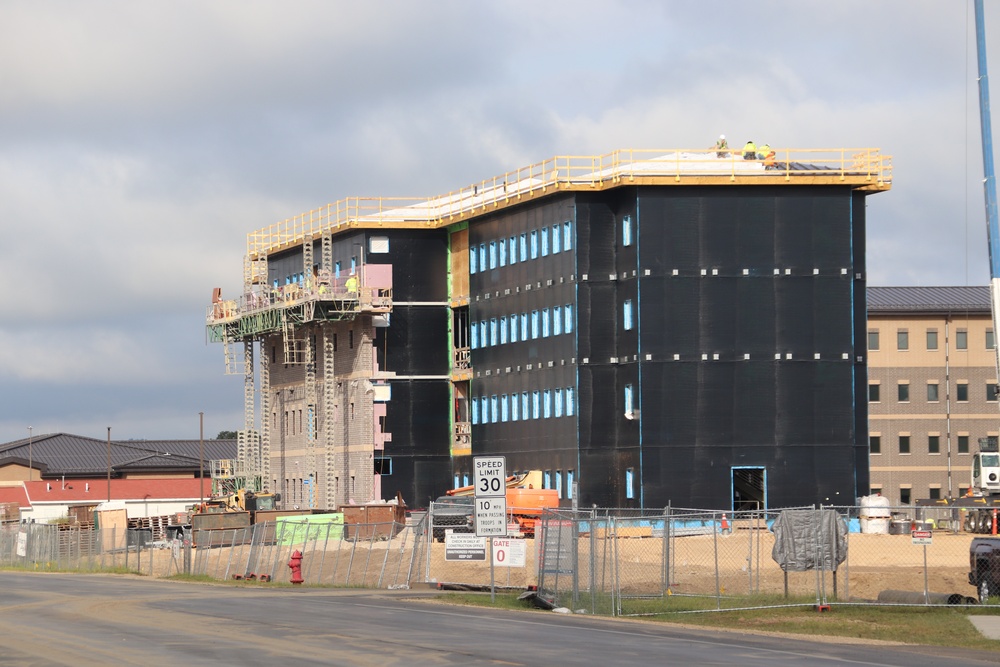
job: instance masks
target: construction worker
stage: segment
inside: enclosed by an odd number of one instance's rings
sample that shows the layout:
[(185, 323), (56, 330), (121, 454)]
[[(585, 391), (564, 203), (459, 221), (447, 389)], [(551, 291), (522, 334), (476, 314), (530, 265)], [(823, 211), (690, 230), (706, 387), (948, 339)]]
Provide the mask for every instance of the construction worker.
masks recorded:
[(349, 293), (356, 293), (358, 290), (358, 280), (356, 275), (351, 275), (346, 282), (346, 288)]
[(743, 149), (743, 160), (751, 160), (756, 159), (756, 146), (752, 140), (749, 140), (745, 145)]
[(764, 165), (765, 169), (771, 169), (776, 168), (776, 160), (775, 162), (776, 154), (773, 149), (768, 148), (764, 158)]
[(718, 158), (722, 158), (727, 157), (728, 153), (728, 144), (725, 135), (721, 134), (717, 142), (713, 147), (717, 152), (716, 154)]

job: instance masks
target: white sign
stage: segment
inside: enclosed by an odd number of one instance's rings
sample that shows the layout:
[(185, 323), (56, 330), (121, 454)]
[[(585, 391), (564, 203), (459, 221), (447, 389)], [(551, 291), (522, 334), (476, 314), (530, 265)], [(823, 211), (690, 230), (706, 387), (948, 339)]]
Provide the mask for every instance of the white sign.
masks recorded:
[(17, 556), (24, 557), (26, 556), (26, 549), (27, 535), (26, 531), (20, 531), (17, 536), (16, 551)]
[(526, 543), (523, 539), (495, 538), (492, 540), (493, 558), (493, 562), (496, 567), (525, 567), (526, 563)]
[(486, 561), (486, 540), (480, 537), (464, 534), (448, 532), (445, 537), (445, 561)]
[(507, 537), (507, 521), (506, 496), (494, 498), (487, 497), (483, 498), (477, 497), (475, 503), (475, 519), (476, 535), (484, 537), (491, 536)]
[(506, 498), (506, 470), (505, 456), (473, 456), (475, 498), (482, 498), (489, 497), (496, 498)]
[(913, 530), (911, 533), (912, 545), (932, 545), (932, 531), (923, 531)]

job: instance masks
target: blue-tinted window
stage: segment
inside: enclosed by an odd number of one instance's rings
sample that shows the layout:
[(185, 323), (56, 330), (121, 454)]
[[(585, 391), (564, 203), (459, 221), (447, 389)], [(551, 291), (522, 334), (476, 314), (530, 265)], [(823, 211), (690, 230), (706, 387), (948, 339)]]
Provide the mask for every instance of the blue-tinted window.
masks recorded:
[(477, 273), (477, 254), (474, 249), (469, 253), (469, 269), (470, 275)]
[(632, 233), (631, 216), (625, 215), (622, 220), (622, 246), (630, 246), (632, 242)]
[(554, 416), (557, 418), (562, 417), (563, 413), (563, 388), (558, 388), (554, 390)]
[(563, 249), (568, 251), (572, 249), (572, 223), (568, 221), (563, 224)]
[(564, 308), (564, 330), (567, 334), (573, 332), (573, 308), (571, 304), (566, 304)]
[(513, 265), (513, 264), (517, 263), (517, 252), (516, 237), (512, 235), (509, 239), (509, 250), (510, 258), (509, 263)]
[(550, 330), (549, 309), (545, 307), (541, 312), (542, 338), (550, 336)]
[(479, 424), (479, 402), (476, 398), (471, 401), (472, 424)]
[(542, 400), (543, 414), (543, 418), (551, 418), (552, 414), (551, 397), (551, 390), (547, 389), (543, 391)]
[(498, 395), (492, 395), (490, 400), (491, 412), (491, 423), (497, 423), (499, 420), (499, 412)]
[(505, 238), (499, 241), (499, 266), (502, 267), (506, 266), (507, 261), (506, 242)]
[(339, 278), (341, 273), (341, 263), (342, 262), (339, 261), (335, 262), (335, 278)]
[(545, 470), (543, 474), (543, 489), (552, 489), (552, 475), (550, 470)]
[(573, 494), (574, 470), (566, 470), (566, 482), (567, 498), (571, 499), (573, 498)]
[(490, 345), (494, 346), (498, 345), (498, 324), (496, 318), (492, 318), (490, 322)]
[(552, 331), (553, 335), (560, 335), (562, 332), (562, 308), (558, 306), (553, 307), (552, 322)]
[(623, 312), (623, 325), (625, 330), (630, 330), (633, 328), (632, 305), (632, 301), (629, 299), (624, 301)]
[(454, 484), (453, 488), (459, 488), (459, 482), (460, 478), (457, 472), (454, 476)]
[(548, 239), (549, 241), (548, 231), (548, 227), (543, 227), (539, 232), (540, 237), (541, 255), (543, 257), (548, 256), (549, 252), (549, 246)]
[(624, 410), (627, 416), (633, 414), (633, 384), (626, 384), (624, 388)]
[(491, 241), (489, 245), (489, 267), (491, 270), (497, 268), (497, 244), (495, 241)]
[(509, 418), (509, 408), (508, 395), (503, 393), (500, 400), (501, 408), (501, 422), (507, 422)]
[(530, 419), (529, 403), (529, 399), (528, 392), (524, 391), (521, 395), (521, 410), (522, 420), (526, 420)]
[(528, 317), (527, 313), (521, 313), (520, 320), (521, 325), (520, 330), (521, 333), (520, 338), (523, 342), (528, 340)]
[(563, 497), (562, 486), (562, 471), (556, 470), (554, 475), (555, 483), (555, 487), (557, 491), (557, 497), (561, 499)]
[(527, 261), (528, 254), (527, 245), (527, 236), (525, 232), (520, 235), (520, 261), (522, 262)]
[(539, 336), (539, 312), (536, 310), (531, 312), (531, 338), (536, 340)]
[(509, 317), (510, 333), (510, 342), (513, 343), (518, 342), (518, 318), (516, 314), (514, 314)]
[(478, 349), (478, 327), (475, 322), (471, 324), (470, 331), (470, 337), (471, 349)]
[(487, 322), (484, 320), (479, 322), (480, 332), (480, 346), (484, 348), (488, 346), (488, 339)]
[(503, 345), (507, 343), (508, 325), (506, 316), (499, 318), (500, 340), (500, 344)]
[(575, 413), (575, 390), (572, 386), (565, 389), (565, 412), (566, 416), (573, 416)]
[(462, 475), (462, 486), (465, 487), (469, 486), (469, 477), (467, 473), (466, 473)]
[(481, 422), (484, 424), (489, 423), (489, 400), (487, 396), (482, 396), (480, 400), (481, 418)]
[(537, 230), (530, 231), (530, 257), (532, 260), (537, 259), (538, 255), (538, 234)]
[(634, 472), (633, 468), (628, 468), (626, 471), (626, 497), (630, 499), (634, 499)]
[(510, 398), (511, 420), (515, 422), (519, 420), (519, 402), (517, 393), (512, 393)]
[(541, 406), (541, 401), (540, 392), (536, 390), (532, 392), (532, 419), (536, 419), (540, 418)]
[(561, 234), (560, 230), (559, 225), (552, 226), (552, 253), (555, 254), (559, 253), (561, 250)]
[(479, 249), (479, 266), (481, 267), (480, 271), (485, 271), (487, 266), (487, 261), (486, 248), (485, 244), (480, 244)]

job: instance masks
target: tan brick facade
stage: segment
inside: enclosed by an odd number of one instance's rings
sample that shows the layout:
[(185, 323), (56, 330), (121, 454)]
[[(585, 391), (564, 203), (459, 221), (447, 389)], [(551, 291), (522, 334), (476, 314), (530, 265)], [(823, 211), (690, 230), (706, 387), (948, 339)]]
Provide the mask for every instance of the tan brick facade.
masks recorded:
[[(373, 457), (376, 440), (371, 379), (376, 372), (372, 344), (374, 332), (370, 316), (353, 320), (312, 324), (304, 333), (316, 355), (313, 408), (307, 399), (306, 368), (304, 364), (284, 364), (281, 336), (272, 336), (265, 339), (262, 351), (269, 365), (269, 415), (262, 415), (270, 432), (270, 467), (272, 488), (283, 494), (283, 507), (328, 508), (352, 502), (366, 502), (375, 499)], [(328, 336), (333, 351), (334, 379), (326, 382), (323, 336)], [(333, 393), (328, 402), (326, 394), (330, 389)]]
[(996, 383), (995, 351), (987, 345), (994, 329), (988, 309), (937, 313), (869, 312), (869, 398), (877, 391), (877, 400), (869, 401), (870, 465), (872, 491), (879, 491), (895, 504), (937, 496), (959, 496), (969, 486), (972, 455), (977, 449), (979, 438), (998, 434), (998, 406), (990, 387)]

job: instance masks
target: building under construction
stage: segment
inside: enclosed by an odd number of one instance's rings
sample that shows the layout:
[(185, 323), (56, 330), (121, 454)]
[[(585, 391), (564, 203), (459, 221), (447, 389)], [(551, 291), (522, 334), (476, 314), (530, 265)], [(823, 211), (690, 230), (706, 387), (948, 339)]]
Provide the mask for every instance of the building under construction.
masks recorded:
[(865, 197), (891, 188), (891, 160), (876, 149), (779, 150), (766, 159), (684, 150), (623, 150), (601, 156), (556, 158), (426, 199), (350, 198), (249, 234), (240, 296), (228, 300), (216, 290), (206, 318), (210, 340), (224, 345), (227, 372), (244, 375), (245, 424), (239, 435), (238, 479), (250, 488), (281, 492), (285, 506), (325, 507), (401, 496), (414, 507), (470, 480), (472, 454), (505, 454), (509, 471), (542, 470), (544, 486), (557, 489), (565, 505), (640, 507), (677, 506), (731, 508), (850, 501), (868, 492), (865, 264)]

